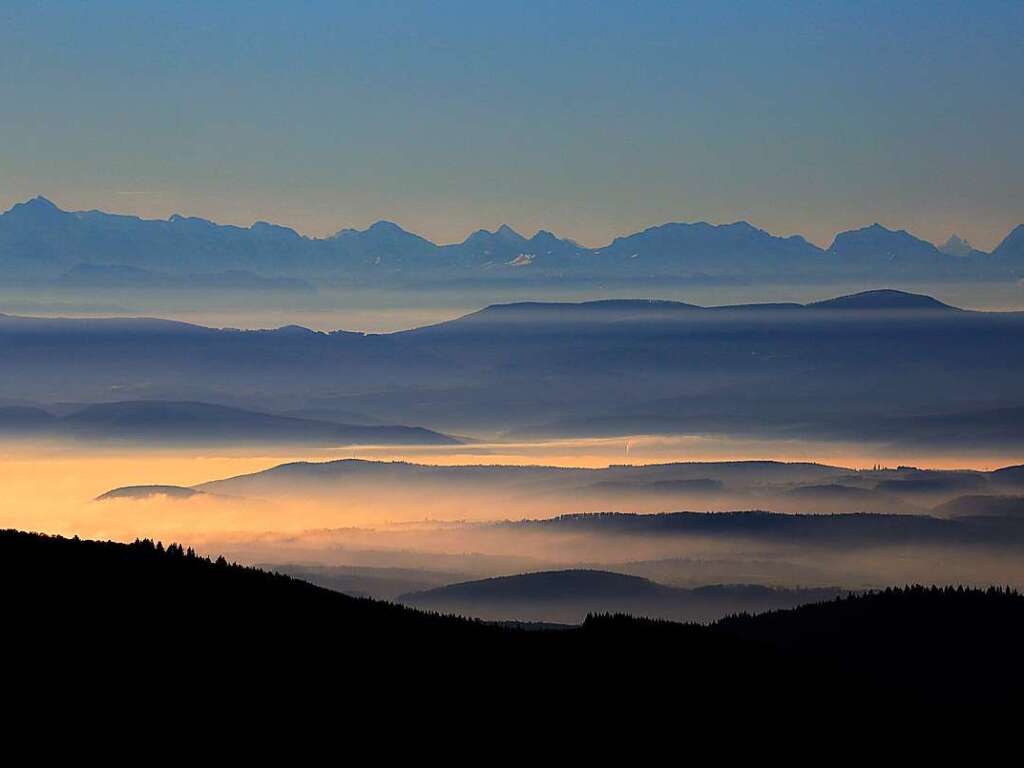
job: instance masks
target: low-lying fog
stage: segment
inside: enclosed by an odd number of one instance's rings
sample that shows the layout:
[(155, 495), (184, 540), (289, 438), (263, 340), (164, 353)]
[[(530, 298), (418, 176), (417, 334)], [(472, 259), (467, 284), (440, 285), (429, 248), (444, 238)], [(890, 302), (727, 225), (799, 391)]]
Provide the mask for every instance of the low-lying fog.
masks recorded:
[[(536, 519), (577, 512), (650, 512), (765, 509), (786, 512), (835, 512), (821, 498), (803, 499), (773, 491), (760, 497), (755, 483), (742, 493), (675, 487), (663, 492), (632, 493), (627, 485), (604, 492), (584, 489), (590, 480), (580, 479), (580, 491), (553, 490), (544, 484), (489, 491), (472, 483), (407, 487), (372, 478), (323, 489), (304, 487), (247, 495), (213, 492), (178, 499), (161, 495), (93, 501), (113, 488), (142, 485), (189, 486), (264, 470), (291, 461), (322, 461), (340, 458), (407, 461), (438, 466), (490, 464), (597, 468), (611, 465), (765, 458), (858, 467), (897, 463), (985, 470), (1021, 462), (1021, 457), (888, 456), (880, 449), (838, 445), (790, 444), (696, 438), (632, 438), (411, 449), (362, 447), (314, 456), (205, 449), (164, 451), (107, 448), (94, 452), (79, 445), (26, 448), (23, 443), (5, 445), (0, 458), (0, 527), (119, 540), (147, 537), (192, 545), (203, 553), (294, 570), (298, 566), (326, 568), (315, 578), (339, 589), (389, 598), (411, 586), (425, 588), (464, 580), (542, 570), (587, 567), (637, 575), (675, 586), (742, 583), (781, 586), (835, 586), (852, 588), (909, 582), (1024, 585), (1024, 559), (1019, 548), (976, 541), (962, 544), (945, 540), (843, 543), (765, 538), (747, 533), (690, 535), (494, 525), (495, 521)], [(927, 514), (949, 495), (901, 497), (902, 508), (869, 510)]]

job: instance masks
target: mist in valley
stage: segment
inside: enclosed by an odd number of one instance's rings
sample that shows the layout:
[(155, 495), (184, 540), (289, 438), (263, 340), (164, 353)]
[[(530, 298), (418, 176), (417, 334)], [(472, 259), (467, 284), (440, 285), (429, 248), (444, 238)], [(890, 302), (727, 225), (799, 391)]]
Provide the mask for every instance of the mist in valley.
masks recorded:
[[(952, 501), (977, 498), (1015, 498), (1013, 486), (993, 486), (984, 466), (942, 458), (960, 471), (908, 476), (893, 469), (846, 470), (840, 464), (723, 463), (737, 442), (635, 436), (627, 439), (420, 447), (358, 446), (308, 456), (279, 450), (211, 450), (209, 446), (123, 451), (114, 446), (92, 451), (73, 443), (26, 446), (22, 441), (5, 442), (0, 471), (0, 527), (120, 541), (142, 538), (178, 542), (204, 553), (268, 567), (341, 591), (489, 618), (571, 622), (594, 608), (626, 608), (661, 617), (706, 620), (737, 610), (759, 610), (808, 598), (807, 589), (862, 590), (897, 583), (1024, 585), (1024, 534), (1011, 524), (989, 535), (982, 526), (948, 532), (940, 525), (961, 523), (942, 509)], [(433, 592), (467, 582), (545, 572), (581, 571), (637, 576), (617, 599), (598, 578), (594, 594), (496, 601), (485, 593), (469, 601)], [(820, 516), (824, 526), (797, 535), (752, 527), (742, 515), (720, 530), (677, 529), (644, 530), (650, 515), (685, 511), (703, 514), (743, 510)], [(864, 512), (934, 520), (939, 527), (889, 533), (886, 529), (832, 533), (829, 521)], [(611, 512), (641, 515), (577, 526), (574, 516)], [(772, 588), (766, 593), (699, 591), (716, 584)], [(834, 447), (836, 458), (854, 458), (854, 446)], [(893, 490), (882, 493), (870, 489), (887, 482)], [(796, 460), (779, 445), (778, 459)], [(633, 595), (636, 584), (653, 593)], [(753, 458), (733, 453), (729, 460)]]

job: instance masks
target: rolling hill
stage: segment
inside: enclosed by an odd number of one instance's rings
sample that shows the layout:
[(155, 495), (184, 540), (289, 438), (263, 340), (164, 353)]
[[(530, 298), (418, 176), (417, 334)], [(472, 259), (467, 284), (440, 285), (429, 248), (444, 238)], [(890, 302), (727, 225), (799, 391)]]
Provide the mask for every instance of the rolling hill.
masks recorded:
[(615, 465), (605, 468), (573, 468), (526, 465), (439, 465), (345, 459), (322, 462), (292, 462), (249, 474), (201, 483), (196, 489), (239, 496), (281, 498), (365, 492), (383, 499), (397, 491), (434, 495), (474, 492), (500, 499), (534, 502), (564, 498), (586, 507), (609, 508), (634, 499), (660, 499), (670, 505), (673, 499), (699, 502), (714, 510), (725, 503), (747, 503), (753, 508), (816, 512), (866, 512), (896, 514), (920, 513), (969, 492), (987, 491), (993, 495), (1009, 494), (1015, 486), (1006, 483), (1006, 470), (979, 472), (924, 470), (913, 468), (858, 470), (819, 464), (764, 461), (697, 462), (639, 465)]
[(644, 578), (605, 571), (587, 570), (566, 570), (531, 573), (458, 583), (398, 596), (397, 601), (412, 607), (489, 620), (581, 624), (590, 614), (623, 614), (687, 622), (710, 622), (741, 611), (755, 613), (836, 598), (841, 590), (827, 588), (792, 590), (746, 585), (716, 585), (687, 589), (664, 586)]
[(433, 431), (415, 427), (337, 424), (330, 422), (268, 414), (206, 403), (138, 400), (89, 405), (58, 418), (38, 409), (0, 409), (0, 434), (23, 436), (67, 438), (96, 441), (144, 442), (149, 445), (216, 443), (225, 444), (304, 444), (313, 445), (380, 444), (455, 445), (458, 440)]

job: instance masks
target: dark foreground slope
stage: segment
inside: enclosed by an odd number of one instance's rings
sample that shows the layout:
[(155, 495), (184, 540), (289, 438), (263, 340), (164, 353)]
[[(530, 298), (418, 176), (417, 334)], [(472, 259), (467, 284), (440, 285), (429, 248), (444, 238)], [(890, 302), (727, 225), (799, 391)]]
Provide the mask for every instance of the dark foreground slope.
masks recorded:
[(423, 613), (385, 603), (348, 597), (284, 576), (197, 557), (176, 547), (72, 540), (7, 531), (0, 533), (0, 582), (3, 586), (6, 646), (21, 671), (93, 669), (109, 676), (156, 669), (167, 678), (205, 679), (210, 674), (260, 680), (306, 680), (350, 698), (383, 687), (394, 695), (431, 685), (503, 698), (555, 691), (562, 697), (590, 689), (622, 688), (634, 696), (675, 691), (681, 695), (782, 699), (826, 696), (847, 701), (856, 696), (1008, 696), (1023, 679), (1015, 654), (1024, 635), (1024, 597), (1004, 591), (904, 589), (856, 597), (758, 616), (727, 619), (707, 627), (615, 617), (593, 617), (577, 630), (528, 631)]

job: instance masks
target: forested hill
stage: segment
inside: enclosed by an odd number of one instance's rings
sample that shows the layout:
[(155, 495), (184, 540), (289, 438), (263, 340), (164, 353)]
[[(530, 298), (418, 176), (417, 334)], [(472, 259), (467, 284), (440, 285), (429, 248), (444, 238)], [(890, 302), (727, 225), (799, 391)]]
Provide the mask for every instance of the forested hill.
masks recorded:
[(255, 675), (262, 679), (314, 675), (317, 685), (338, 684), (348, 697), (374, 686), (467, 685), (478, 693), (538, 690), (557, 681), (564, 692), (609, 685), (628, 687), (636, 694), (675, 689), (693, 695), (851, 698), (862, 695), (907, 695), (913, 697), (1010, 696), (1024, 679), (1015, 658), (1024, 634), (1024, 597), (1010, 591), (917, 588), (895, 589), (751, 617), (739, 616), (706, 627), (618, 617), (590, 617), (580, 628), (531, 631), (420, 612), (387, 603), (345, 596), (286, 576), (200, 557), (176, 545), (166, 547), (147, 541), (119, 544), (1, 531), (0, 536), (0, 580), (5, 598), (5, 640), (21, 668), (51, 669), (55, 659), (80, 668), (123, 671), (156, 665), (166, 675)]

